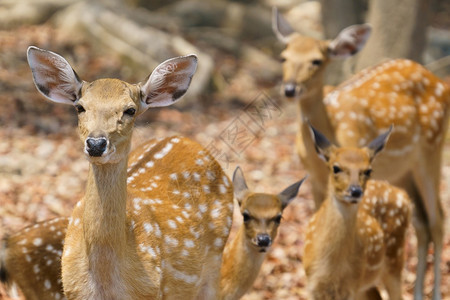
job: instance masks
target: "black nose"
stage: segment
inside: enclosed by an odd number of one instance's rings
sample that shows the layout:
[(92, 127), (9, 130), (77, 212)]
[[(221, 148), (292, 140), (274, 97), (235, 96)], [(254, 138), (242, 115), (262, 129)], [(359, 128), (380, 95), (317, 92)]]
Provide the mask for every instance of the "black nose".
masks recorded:
[(271, 242), (271, 239), (269, 235), (267, 234), (258, 234), (257, 237), (257, 243), (259, 247), (266, 247), (270, 246)]
[(88, 138), (86, 141), (86, 149), (89, 155), (93, 157), (98, 157), (102, 155), (105, 151), (106, 150), (107, 142), (106, 138), (102, 137), (100, 138)]
[(362, 196), (363, 192), (361, 187), (359, 186), (351, 186), (350, 189), (350, 195), (355, 198), (358, 198)]
[(295, 85), (293, 84), (286, 84), (285, 87), (285, 96), (288, 97), (294, 97), (295, 95)]

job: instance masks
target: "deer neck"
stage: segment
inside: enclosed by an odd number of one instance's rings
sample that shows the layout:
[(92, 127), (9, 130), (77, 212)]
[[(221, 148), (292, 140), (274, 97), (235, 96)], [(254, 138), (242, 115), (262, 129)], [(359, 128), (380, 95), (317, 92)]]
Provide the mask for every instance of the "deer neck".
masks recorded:
[(321, 220), (320, 224), (325, 234), (321, 237), (322, 241), (321, 245), (332, 245), (328, 247), (325, 247), (322, 251), (326, 252), (323, 257), (327, 257), (330, 259), (330, 263), (338, 263), (346, 261), (346, 257), (352, 257), (352, 252), (354, 252), (357, 241), (357, 219), (358, 205), (354, 204), (344, 204), (339, 201), (333, 196), (329, 196), (323, 205), (323, 213), (319, 220)]
[[(223, 283), (225, 280), (225, 291), (230, 295), (235, 295), (237, 299), (244, 294), (253, 284), (259, 272), (261, 266), (267, 253), (261, 253), (256, 248), (251, 246), (245, 235), (245, 228), (242, 224), (235, 237), (232, 241), (229, 247), (225, 248), (222, 271)], [(234, 288), (234, 292), (230, 290)]]
[(126, 227), (127, 171), (127, 159), (124, 159), (116, 164), (108, 164), (102, 165), (90, 164), (86, 193), (84, 199), (85, 206), (82, 219), (84, 234), (84, 238), (88, 254), (100, 247), (109, 248), (116, 255), (121, 256), (126, 246), (126, 238), (127, 232)]
[(309, 136), (310, 136), (308, 122), (311, 122), (311, 124), (326, 136), (329, 137), (333, 137), (334, 135), (333, 130), (330, 119), (328, 115), (326, 107), (323, 100), (324, 95), (323, 90), (323, 78), (317, 78), (314, 84), (311, 84), (312, 87), (308, 89), (304, 95), (298, 99), (298, 104), (299, 118), (301, 127), (306, 129)]

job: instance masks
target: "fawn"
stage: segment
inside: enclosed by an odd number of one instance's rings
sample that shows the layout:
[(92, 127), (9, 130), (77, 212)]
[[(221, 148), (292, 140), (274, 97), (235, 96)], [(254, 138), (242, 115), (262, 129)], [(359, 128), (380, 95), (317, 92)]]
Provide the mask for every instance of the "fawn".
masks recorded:
[(395, 187), (384, 181), (369, 180), (372, 170), (371, 164), (376, 155), (383, 149), (391, 131), (381, 134), (366, 147), (361, 148), (351, 147), (337, 147), (330, 143), (324, 135), (312, 128), (317, 152), (321, 158), (325, 160), (330, 171), (327, 197), (319, 209), (311, 219), (307, 229), (303, 261), (308, 281), (308, 289), (312, 299), (358, 299), (364, 295), (369, 298), (381, 299), (375, 286), (380, 280), (386, 288), (390, 299), (401, 299), (401, 274), (404, 262), (404, 249), (405, 235), (410, 219), (411, 207), (410, 200), (405, 191)]
[(244, 295), (252, 286), (259, 272), (261, 266), (267, 254), (268, 250), (276, 236), (281, 220), (283, 211), (296, 196), (300, 187), (304, 180), (303, 179), (291, 185), (277, 195), (261, 193), (252, 193), (248, 188), (243, 174), (241, 169), (237, 167), (233, 175), (233, 179), (234, 195), (240, 207), (240, 211), (243, 217), (243, 223), (239, 228), (235, 237), (227, 243), (224, 251), (223, 260), (221, 271), (221, 294), (220, 299), (229, 300), (238, 299)]
[[(233, 204), (231, 184), (220, 166), (203, 147), (187, 139), (176, 137), (164, 139), (156, 143), (148, 143), (135, 150), (137, 157), (130, 166), (127, 180), (127, 163), (133, 125), (136, 117), (150, 107), (159, 107), (173, 104), (186, 92), (196, 68), (197, 58), (192, 55), (167, 60), (158, 66), (144, 83), (134, 85), (115, 79), (100, 79), (90, 83), (81, 81), (67, 61), (56, 53), (32, 47), (28, 49), (28, 59), (37, 89), (50, 100), (75, 106), (78, 113), (78, 129), (90, 167), (85, 195), (75, 208), (69, 220), (62, 258), (62, 281), (66, 299), (142, 299), (177, 298), (182, 297), (204, 299), (215, 298), (219, 291), (220, 269), (223, 249), (230, 229)], [(147, 171), (154, 168), (155, 175)]]
[(385, 179), (392, 183), (405, 189), (415, 205), (413, 222), (416, 230), (418, 241), (418, 255), (417, 276), (414, 294), (416, 299), (421, 299), (426, 268), (427, 247), (431, 241), (434, 245), (434, 284), (433, 299), (440, 299), (440, 266), (443, 243), (443, 212), (439, 194), (440, 172), (444, 139), (447, 130), (450, 110), (450, 87), (418, 63), (403, 59), (391, 60), (359, 72), (327, 94), (324, 99), (323, 84), (324, 72), (329, 61), (335, 58), (344, 58), (352, 56), (362, 49), (371, 32), (370, 25), (354, 25), (342, 30), (334, 40), (318, 40), (295, 33), (285, 19), (274, 9), (273, 22), (274, 31), (281, 41), (286, 44), (286, 48), (281, 54), (283, 61), (283, 82), (285, 95), (290, 98), (297, 98), (299, 107), (299, 128), (296, 147), (302, 162), (311, 177), (313, 195), (317, 209), (325, 198), (328, 174), (328, 169), (325, 163), (315, 155), (314, 145), (306, 119), (310, 122), (333, 142), (342, 146), (361, 147), (394, 124), (391, 141), (373, 164), (374, 179)]

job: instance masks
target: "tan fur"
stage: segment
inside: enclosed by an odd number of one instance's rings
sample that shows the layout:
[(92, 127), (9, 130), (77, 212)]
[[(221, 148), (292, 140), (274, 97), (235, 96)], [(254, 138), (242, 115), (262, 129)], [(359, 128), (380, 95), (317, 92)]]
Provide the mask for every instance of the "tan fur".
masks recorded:
[[(415, 292), (416, 297), (422, 297), (428, 243), (433, 242), (435, 254), (434, 273), (435, 279), (434, 288), (437, 300), (439, 298), (441, 253), (443, 245), (443, 213), (439, 192), (441, 162), (444, 138), (447, 132), (450, 109), (450, 88), (446, 83), (415, 62), (403, 59), (391, 60), (355, 74), (351, 79), (338, 86), (324, 97), (323, 86), (323, 74), (332, 54), (325, 50), (339, 41), (339, 36), (333, 41), (320, 41), (294, 33), (287, 38), (286, 49), (280, 54), (283, 59), (283, 86), (295, 84), (299, 111), (298, 124), (299, 128), (296, 144), (297, 151), (305, 168), (311, 176), (312, 190), (317, 209), (326, 197), (328, 172), (326, 166), (314, 153), (314, 144), (309, 133), (308, 121), (338, 145), (360, 147), (393, 124), (393, 141), (374, 163), (374, 178), (387, 180), (391, 183), (404, 188), (416, 205), (415, 222), (418, 238), (418, 253), (419, 259)], [(323, 62), (318, 66), (312, 63), (313, 59)]]
[[(332, 147), (328, 163), (330, 172), (327, 198), (311, 219), (306, 234), (303, 262), (308, 280), (307, 285), (311, 299), (332, 299), (336, 300), (355, 299), (373, 294), (377, 283), (382, 282), (387, 289), (390, 299), (401, 299), (401, 276), (404, 260), (404, 245), (406, 230), (410, 220), (410, 200), (405, 192), (383, 181), (368, 180), (368, 176), (363, 173), (371, 168), (371, 155), (367, 148), (360, 149), (348, 147), (338, 148)], [(364, 192), (361, 203), (352, 203), (348, 201), (350, 186), (360, 186)], [(333, 166), (337, 166), (342, 170), (333, 175)]]

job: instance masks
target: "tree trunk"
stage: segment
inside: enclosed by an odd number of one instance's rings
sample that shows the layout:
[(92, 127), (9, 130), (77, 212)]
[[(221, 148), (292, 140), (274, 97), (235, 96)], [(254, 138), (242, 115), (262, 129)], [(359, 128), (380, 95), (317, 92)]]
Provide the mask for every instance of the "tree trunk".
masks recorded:
[(426, 31), (429, 21), (431, 0), (399, 0), (395, 1), (389, 0), (372, 0), (370, 3), (368, 21), (373, 27), (372, 35), (369, 40), (358, 59), (356, 69), (358, 70), (375, 64), (386, 59), (403, 57), (422, 63), (422, 56), (426, 43)]

